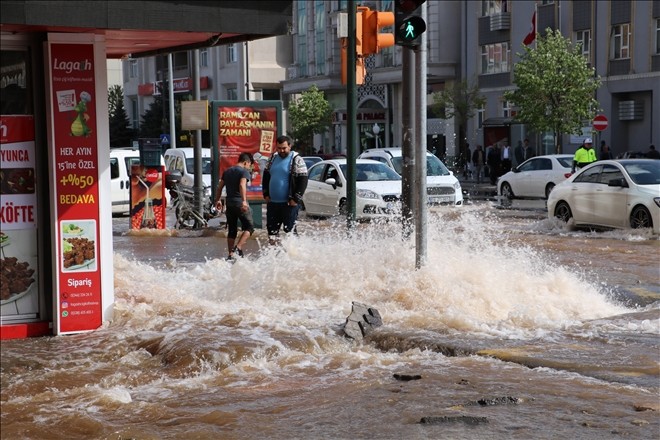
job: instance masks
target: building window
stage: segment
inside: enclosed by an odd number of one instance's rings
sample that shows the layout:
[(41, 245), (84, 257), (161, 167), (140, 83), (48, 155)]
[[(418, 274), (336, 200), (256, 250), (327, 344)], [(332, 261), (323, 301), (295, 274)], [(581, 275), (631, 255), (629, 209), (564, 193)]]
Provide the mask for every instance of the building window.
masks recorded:
[(236, 88), (227, 88), (227, 100), (236, 100), (238, 99), (237, 90)]
[(510, 71), (511, 61), (511, 55), (508, 42), (505, 42), (482, 46), (481, 57), (481, 74), (505, 73)]
[(227, 62), (228, 64), (237, 62), (237, 53), (236, 44), (231, 44), (227, 46)]
[(541, 5), (545, 5), (554, 4), (554, 0), (542, 0), (541, 3)]
[(132, 78), (137, 78), (138, 76), (138, 60), (131, 59), (129, 63), (129, 77)]
[(262, 99), (265, 100), (281, 100), (281, 98), (280, 89), (270, 89), (264, 88), (266, 89), (262, 89)]
[(173, 54), (173, 66), (174, 70), (187, 70), (188, 68), (188, 52), (177, 52)]
[(511, 118), (515, 116), (517, 112), (515, 111), (514, 107), (511, 102), (507, 101), (503, 101), (502, 104), (502, 114), (504, 118)]
[(575, 36), (575, 43), (581, 45), (581, 52), (584, 57), (588, 60), (590, 59), (590, 47), (591, 43), (590, 30), (582, 30), (580, 31), (576, 31)]
[(655, 54), (656, 54), (660, 55), (660, 18), (659, 18), (655, 20)]
[(209, 54), (208, 49), (201, 49), (200, 52), (200, 63), (201, 67), (208, 67), (209, 63)]
[(325, 38), (326, 32), (326, 24), (325, 1), (321, 0), (316, 0), (314, 4), (315, 24), (314, 22), (315, 30), (315, 55), (316, 75), (325, 75), (326, 42)]
[(508, 4), (507, 0), (481, 0), (482, 8), (482, 16), (490, 16), (502, 13), (504, 12), (508, 12)]
[(615, 25), (612, 27), (611, 46), (611, 50), (610, 59), (626, 59), (630, 58), (630, 23)]
[(477, 110), (477, 126), (479, 129), (483, 128), (483, 124), (485, 115), (485, 109), (483, 105), (482, 107)]
[(308, 72), (307, 49), (307, 2), (303, 1), (293, 3), (297, 6), (297, 48), (296, 57), (299, 71), (298, 76), (302, 77), (307, 76)]
[(131, 115), (131, 127), (134, 129), (139, 129), (139, 110), (138, 103), (137, 99), (130, 99)]

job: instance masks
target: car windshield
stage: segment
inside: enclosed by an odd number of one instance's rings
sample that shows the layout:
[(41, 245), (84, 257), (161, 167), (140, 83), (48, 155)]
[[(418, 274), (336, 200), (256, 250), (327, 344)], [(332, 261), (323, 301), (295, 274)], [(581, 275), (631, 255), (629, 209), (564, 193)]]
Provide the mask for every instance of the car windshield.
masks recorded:
[(642, 161), (638, 161), (622, 164), (635, 184), (640, 185), (656, 185), (660, 184), (660, 161), (654, 160), (644, 160)]
[[(360, 182), (365, 181), (380, 181), (401, 180), (401, 176), (384, 164), (378, 163), (356, 163), (356, 181)], [(347, 173), (347, 167), (346, 163), (339, 166), (345, 176)]]
[[(427, 176), (446, 176), (451, 175), (449, 171), (443, 163), (435, 156), (431, 155), (427, 155)], [(392, 164), (396, 172), (401, 175), (403, 166), (403, 159), (400, 155), (399, 157), (392, 157)]]
[[(211, 158), (209, 157), (203, 157), (202, 160), (202, 174), (211, 174), (212, 167), (211, 166)], [(194, 172), (194, 158), (187, 158), (186, 161), (186, 167), (191, 173)]]

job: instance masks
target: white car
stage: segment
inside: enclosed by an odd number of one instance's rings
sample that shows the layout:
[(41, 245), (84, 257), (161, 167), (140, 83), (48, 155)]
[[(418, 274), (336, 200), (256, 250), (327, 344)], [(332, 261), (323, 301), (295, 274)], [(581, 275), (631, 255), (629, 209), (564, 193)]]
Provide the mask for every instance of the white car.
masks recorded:
[[(186, 197), (194, 198), (194, 174), (195, 160), (194, 153), (195, 149), (191, 147), (184, 147), (182, 148), (171, 148), (166, 150), (164, 154), (164, 159), (167, 172), (177, 171), (182, 174), (179, 184)], [(205, 197), (211, 197), (211, 188), (212, 156), (210, 148), (202, 148), (202, 183), (205, 190)]]
[[(355, 167), (356, 181), (356, 220), (365, 220), (390, 217), (395, 214), (400, 213), (400, 203), (402, 187), (401, 178), (395, 171), (380, 162), (357, 158)], [(345, 158), (338, 158), (318, 162), (308, 170), (308, 185), (303, 197), (303, 202), (307, 214), (312, 216), (327, 217), (346, 214), (347, 206), (346, 190), (347, 186), (347, 162)]]
[(591, 226), (611, 228), (651, 228), (654, 234), (660, 234), (660, 160), (646, 159), (599, 160), (585, 167), (566, 181), (556, 186), (550, 194), (548, 201), (548, 218), (556, 217), (566, 222), (571, 221), (577, 226)]
[(550, 193), (556, 185), (562, 182), (571, 176), (571, 172), (573, 159), (573, 155), (567, 154), (562, 155), (548, 155), (532, 157), (500, 177), (497, 182), (498, 195), (505, 197), (510, 200), (518, 198), (523, 199), (547, 199)]
[[(426, 163), (427, 161), (427, 200), (429, 204), (436, 204), (459, 205), (463, 205), (463, 195), (460, 183), (450, 170), (433, 154), (427, 152)], [(376, 148), (366, 150), (358, 157), (360, 158), (376, 160), (380, 162), (384, 163), (401, 175), (403, 168), (402, 148)]]

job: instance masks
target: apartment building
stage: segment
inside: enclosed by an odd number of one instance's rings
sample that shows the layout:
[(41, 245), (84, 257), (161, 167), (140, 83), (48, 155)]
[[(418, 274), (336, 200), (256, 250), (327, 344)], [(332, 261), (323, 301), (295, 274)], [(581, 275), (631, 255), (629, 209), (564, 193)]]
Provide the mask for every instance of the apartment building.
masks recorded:
[[(199, 50), (200, 100), (283, 100), (282, 82), (285, 78), (287, 67), (292, 64), (290, 36), (278, 36), (248, 42), (234, 43)], [(122, 67), (124, 102), (132, 127), (138, 128), (141, 116), (149, 107), (160, 92), (160, 84), (168, 78), (169, 67), (167, 54), (122, 60)], [(194, 51), (181, 51), (172, 54), (174, 99), (179, 100), (184, 97), (191, 100), (194, 89)], [(204, 146), (209, 146), (209, 138), (206, 132)], [(177, 146), (186, 145), (183, 139), (183, 144), (178, 142)]]
[(657, 122), (660, 111), (660, 0), (549, 0), (529, 1), (485, 0), (462, 2), (461, 12), (464, 40), (464, 68), (462, 75), (467, 78), (478, 78), (480, 90), (487, 98), (487, 104), (469, 124), (468, 142), (487, 145), (500, 140), (512, 145), (528, 136), (539, 153), (547, 154), (556, 152), (550, 133), (533, 133), (513, 120), (516, 109), (502, 98), (504, 92), (513, 88), (513, 67), (523, 49), (523, 44), (535, 14), (537, 32), (544, 36), (546, 28), (558, 29), (575, 43), (582, 42), (582, 53), (603, 82), (595, 97), (601, 106), (601, 113), (608, 118), (608, 127), (603, 131), (594, 133), (589, 121), (584, 121), (583, 136), (566, 135), (562, 141), (563, 152), (574, 152), (585, 137), (594, 135), (610, 144), (614, 155), (629, 151), (647, 151), (650, 144), (660, 144), (660, 126)]

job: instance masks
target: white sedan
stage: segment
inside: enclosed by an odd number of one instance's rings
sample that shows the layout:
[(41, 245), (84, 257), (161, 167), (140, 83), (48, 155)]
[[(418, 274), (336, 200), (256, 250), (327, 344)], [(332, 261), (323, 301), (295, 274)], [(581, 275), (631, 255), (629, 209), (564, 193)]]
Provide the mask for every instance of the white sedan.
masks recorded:
[(660, 160), (648, 159), (623, 159), (599, 161), (590, 164), (568, 179), (554, 188), (548, 200), (548, 218), (556, 217), (566, 222), (571, 221), (577, 226), (591, 226), (611, 228), (651, 228), (654, 234), (660, 234)]
[(564, 154), (566, 155), (549, 155), (532, 157), (510, 171), (501, 176), (497, 181), (498, 195), (505, 197), (510, 200), (515, 198), (528, 199), (547, 199), (550, 193), (556, 185), (570, 177), (573, 159), (573, 155)]
[[(356, 220), (363, 220), (388, 217), (399, 212), (402, 187), (401, 178), (397, 173), (387, 166), (377, 161), (362, 159), (357, 159), (355, 168), (356, 182)], [(347, 206), (346, 190), (347, 186), (347, 162), (345, 158), (338, 158), (318, 162), (308, 170), (308, 185), (303, 197), (304, 208), (307, 214), (312, 216), (327, 217), (346, 214)]]

